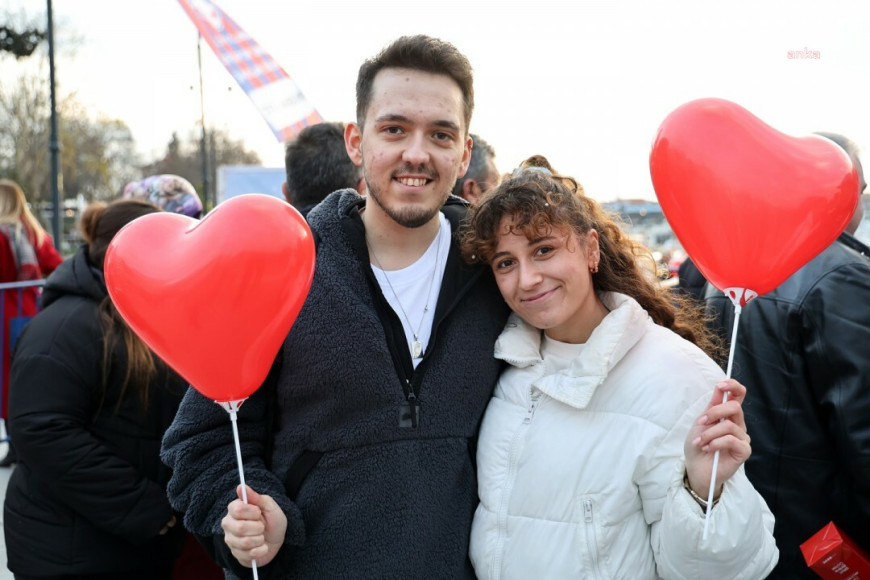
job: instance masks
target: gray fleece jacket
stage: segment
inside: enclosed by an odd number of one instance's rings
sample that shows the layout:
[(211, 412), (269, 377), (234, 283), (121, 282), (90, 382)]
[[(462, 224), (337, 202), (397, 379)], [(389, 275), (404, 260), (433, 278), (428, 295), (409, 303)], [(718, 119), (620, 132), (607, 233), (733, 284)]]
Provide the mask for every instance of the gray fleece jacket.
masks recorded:
[[(454, 235), (436, 310), (430, 346), (419, 365), (414, 369), (398, 316), (389, 306), (372, 273), (359, 210), (366, 201), (351, 190), (333, 193), (307, 216), (318, 243), (314, 281), (306, 301), (265, 384), (245, 402), (238, 415), (246, 482), (259, 492), (272, 496), (289, 516), (285, 542), (274, 562), (258, 570), (261, 578), (474, 578), (467, 554), (470, 524), (478, 500), (474, 456), (478, 426), (502, 366), (493, 357), (493, 345), (509, 313), (487, 268), (464, 265), (459, 255), (456, 233), (466, 209), (463, 201), (452, 197), (442, 210), (451, 222)], [(164, 439), (162, 458), (174, 471), (168, 490), (172, 506), (185, 513), (184, 525), (212, 544), (217, 561), (243, 578), (251, 573), (237, 564), (225, 545), (220, 524), (238, 482), (230, 423), (226, 411), (190, 389)], [(418, 406), (420, 420), (413, 426), (406, 409)]]

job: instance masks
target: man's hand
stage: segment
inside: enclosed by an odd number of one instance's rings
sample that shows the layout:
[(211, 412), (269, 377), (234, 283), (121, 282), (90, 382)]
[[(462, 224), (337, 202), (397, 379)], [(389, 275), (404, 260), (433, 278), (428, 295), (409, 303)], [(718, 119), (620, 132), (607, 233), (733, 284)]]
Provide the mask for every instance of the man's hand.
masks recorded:
[(269, 495), (260, 495), (246, 485), (248, 504), (242, 501), (242, 488), (240, 484), (237, 488), (238, 499), (229, 504), (227, 514), (221, 522), (225, 535), (225, 542), (231, 550), (233, 555), (243, 566), (252, 567), (252, 561), (256, 560), (257, 566), (264, 566), (272, 561), (283, 544), (287, 527), (287, 518), (276, 502)]

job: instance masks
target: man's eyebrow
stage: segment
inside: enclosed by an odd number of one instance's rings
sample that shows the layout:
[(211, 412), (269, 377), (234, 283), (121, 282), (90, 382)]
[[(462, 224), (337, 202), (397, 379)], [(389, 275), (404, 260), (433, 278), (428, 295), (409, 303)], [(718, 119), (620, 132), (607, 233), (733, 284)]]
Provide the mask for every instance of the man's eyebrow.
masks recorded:
[[(375, 120), (376, 123), (385, 123), (392, 122), (409, 124), (413, 122), (411, 119), (403, 115), (394, 113), (390, 113), (377, 117)], [(437, 120), (432, 123), (432, 125), (455, 131), (459, 131), (460, 127), (458, 123), (447, 120)]]
[(440, 120), (435, 122), (432, 124), (438, 127), (441, 127), (455, 131), (459, 131), (460, 128), (458, 124), (452, 121), (446, 120)]
[(410, 119), (403, 115), (397, 114), (385, 114), (380, 116), (375, 119), (375, 122), (394, 122), (409, 123)]

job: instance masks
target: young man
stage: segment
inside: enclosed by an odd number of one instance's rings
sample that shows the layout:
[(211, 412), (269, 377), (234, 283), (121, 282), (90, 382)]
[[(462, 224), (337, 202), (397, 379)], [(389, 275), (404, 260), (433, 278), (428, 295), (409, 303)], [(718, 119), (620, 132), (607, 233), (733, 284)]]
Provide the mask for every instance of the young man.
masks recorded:
[(348, 155), (362, 168), (368, 193), (365, 199), (348, 190), (332, 193), (309, 214), (309, 222), (319, 244), (313, 286), (266, 383), (240, 408), (239, 421), (249, 505), (236, 499), (237, 474), (230, 425), (223, 409), (190, 389), (164, 442), (163, 459), (174, 471), (168, 493), (175, 508), (185, 513), (184, 524), (214, 546), (215, 558), (233, 574), (244, 574), (255, 558), (261, 577), (398, 578), (474, 578), (467, 554), (470, 523), (478, 500), (473, 456), (477, 429), (501, 367), (492, 355), (494, 344), (508, 313), (487, 268), (463, 264), (455, 235), (467, 204), (449, 195), (455, 182), (467, 169), (471, 148), (468, 130), (473, 107), (472, 73), (467, 59), (450, 44), (426, 36), (402, 37), (361, 66), (357, 86), (357, 121), (345, 130)]

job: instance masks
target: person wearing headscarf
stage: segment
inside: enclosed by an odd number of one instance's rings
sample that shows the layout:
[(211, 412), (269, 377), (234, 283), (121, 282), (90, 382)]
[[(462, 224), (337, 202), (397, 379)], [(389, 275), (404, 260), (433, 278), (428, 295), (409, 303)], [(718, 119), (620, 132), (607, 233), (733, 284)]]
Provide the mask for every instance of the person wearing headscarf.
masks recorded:
[(181, 214), (198, 219), (202, 216), (203, 210), (202, 202), (193, 185), (186, 179), (180, 176), (171, 174), (161, 174), (146, 177), (141, 180), (128, 183), (123, 189), (122, 198), (126, 199), (131, 198), (140, 199), (153, 204), (168, 212)]

